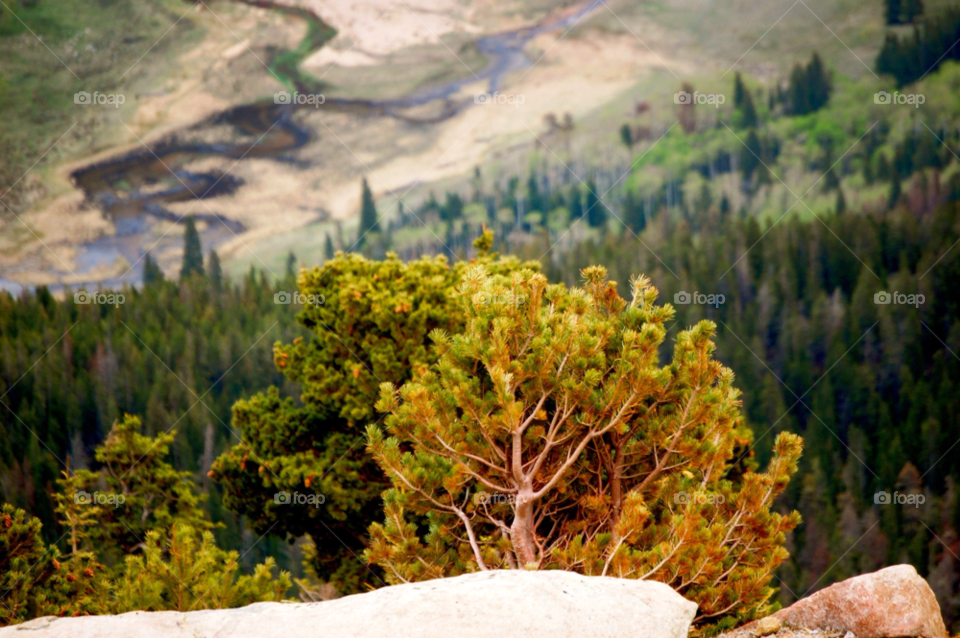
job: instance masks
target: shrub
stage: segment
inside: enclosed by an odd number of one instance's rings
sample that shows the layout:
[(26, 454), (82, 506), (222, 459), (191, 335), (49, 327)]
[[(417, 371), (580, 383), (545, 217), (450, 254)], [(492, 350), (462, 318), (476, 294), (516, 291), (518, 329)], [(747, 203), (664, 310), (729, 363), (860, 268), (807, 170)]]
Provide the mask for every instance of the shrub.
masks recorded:
[(384, 495), (385, 521), (372, 525), (367, 560), (381, 567), (393, 584), (496, 568), (567, 569), (586, 574), (660, 580), (699, 604), (699, 622), (733, 614), (746, 616), (766, 610), (771, 572), (787, 557), (784, 535), (799, 523), (799, 514), (782, 515), (769, 510), (792, 476), (801, 450), (800, 437), (781, 433), (768, 472), (756, 474), (735, 461), (734, 449), (751, 439), (741, 420), (733, 373), (712, 358), (714, 325), (706, 320), (679, 334), (671, 364), (660, 367), (658, 354), (673, 307), (655, 305), (657, 291), (645, 277), (633, 281), (633, 301), (623, 300), (601, 266), (586, 269), (583, 289), (548, 284), (542, 275), (527, 270), (492, 276), (482, 265), (467, 269), (457, 292), (467, 322), (462, 334), (451, 336), (439, 329), (431, 335), (442, 355), (426, 374), (399, 387), (383, 383), (377, 410), (389, 413), (383, 425), (368, 426), (368, 448), (392, 484)]

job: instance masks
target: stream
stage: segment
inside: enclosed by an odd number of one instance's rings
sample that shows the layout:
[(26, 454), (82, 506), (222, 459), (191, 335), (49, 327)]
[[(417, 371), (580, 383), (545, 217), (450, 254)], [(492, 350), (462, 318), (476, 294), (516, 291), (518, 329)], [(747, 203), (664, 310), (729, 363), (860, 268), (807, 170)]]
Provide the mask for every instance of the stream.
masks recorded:
[[(297, 122), (296, 111), (313, 105), (275, 104), (271, 98), (225, 110), (181, 132), (171, 134), (149, 149), (143, 148), (74, 171), (70, 178), (84, 192), (86, 205), (98, 207), (112, 222), (116, 232), (78, 247), (75, 273), (81, 277), (122, 260), (135, 265), (118, 278), (86, 282), (87, 287), (119, 288), (124, 284), (139, 284), (142, 279), (142, 257), (149, 248), (156, 254), (177, 247), (182, 241), (180, 233), (170, 233), (162, 237), (157, 230), (179, 221), (181, 216), (166, 209), (167, 204), (198, 199), (210, 199), (242, 189), (243, 180), (218, 171), (196, 172), (184, 168), (206, 157), (239, 158), (269, 158), (275, 161), (300, 164), (293, 152), (317, 137), (315, 132)], [(393, 117), (415, 125), (428, 125), (446, 119), (475, 103), (472, 98), (456, 100), (455, 95), (470, 84), (486, 80), (489, 93), (497, 91), (504, 76), (534, 64), (522, 51), (531, 39), (545, 32), (569, 28), (601, 3), (593, 0), (567, 16), (549, 20), (534, 26), (483, 37), (474, 43), (487, 60), (486, 67), (474, 75), (421, 88), (402, 98), (381, 101), (328, 98), (320, 108), (376, 116)], [(295, 50), (278, 52), (270, 61), (270, 69), (290, 89), (307, 94), (322, 93), (322, 84), (299, 68), (302, 61), (325, 45), (337, 32), (311, 11), (263, 0), (234, 0), (249, 5), (282, 13), (307, 22), (307, 33)], [(215, 248), (244, 230), (242, 224), (211, 212), (202, 203), (191, 211), (199, 227), (204, 250)], [(195, 141), (204, 130), (226, 126), (249, 142), (235, 143)], [(444, 104), (439, 114), (431, 118), (411, 118), (403, 110), (440, 100)], [(0, 276), (0, 288), (19, 294), (22, 285)]]

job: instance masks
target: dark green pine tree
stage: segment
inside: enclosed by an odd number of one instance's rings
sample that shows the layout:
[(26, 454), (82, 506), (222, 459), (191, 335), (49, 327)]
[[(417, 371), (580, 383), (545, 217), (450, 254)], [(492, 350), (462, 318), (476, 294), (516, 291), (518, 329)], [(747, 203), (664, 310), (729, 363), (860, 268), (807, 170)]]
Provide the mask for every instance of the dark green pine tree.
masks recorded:
[(290, 279), (296, 279), (296, 272), (297, 258), (294, 252), (290, 251), (288, 254), (286, 264), (286, 276)]
[(803, 68), (800, 64), (796, 64), (791, 71), (787, 93), (788, 111), (789, 115), (803, 115), (810, 112), (810, 105), (809, 94), (807, 84), (807, 76)]
[(888, 208), (892, 208), (896, 206), (901, 198), (902, 193), (899, 176), (895, 175), (893, 176), (890, 193), (888, 201)]
[(144, 256), (143, 277), (143, 281), (145, 285), (149, 285), (161, 282), (164, 280), (164, 275), (162, 270), (149, 252)]
[(922, 0), (904, 0), (902, 5), (903, 9), (902, 14), (902, 20), (906, 23), (914, 23), (916, 19), (922, 16), (924, 11), (924, 8)]
[(633, 142), (633, 138), (631, 129), (628, 123), (624, 123), (620, 129), (620, 135), (622, 143), (626, 146), (628, 150), (632, 150)]
[(808, 90), (810, 112), (814, 112), (825, 106), (828, 102), (831, 90), (830, 81), (824, 65), (818, 54), (814, 53), (808, 66), (806, 71)]
[(183, 261), (181, 271), (181, 280), (185, 279), (195, 273), (202, 276), (204, 272), (202, 249), (200, 238), (194, 221), (192, 217), (187, 217), (184, 238), (184, 250)]
[(363, 244), (368, 233), (379, 232), (380, 228), (378, 218), (379, 216), (366, 177), (362, 181), (362, 200), (357, 244), (359, 246)]
[(741, 73), (736, 72), (734, 78), (734, 108), (739, 109), (742, 107), (747, 91), (742, 81)]
[(750, 91), (745, 89), (744, 97), (742, 104), (738, 110), (739, 114), (739, 124), (745, 128), (753, 128), (757, 126), (758, 122), (758, 117)]
[(901, 23), (902, 8), (901, 4), (901, 0), (885, 0), (885, 11), (886, 23), (889, 25), (896, 25)]
[(591, 177), (587, 183), (587, 191), (585, 197), (585, 212), (589, 226), (596, 228), (603, 226), (606, 222), (607, 218), (607, 212), (602, 202), (597, 194), (597, 188), (594, 181)]
[(543, 213), (545, 207), (542, 195), (540, 191), (536, 172), (532, 171), (527, 181), (527, 200), (526, 212), (538, 211)]
[(324, 250), (324, 259), (327, 261), (334, 259), (335, 255), (335, 251), (333, 242), (328, 232), (325, 237)]
[(219, 257), (215, 250), (210, 250), (208, 254), (207, 267), (207, 271), (213, 288), (218, 291), (222, 289), (223, 281), (223, 276), (222, 269)]
[(740, 166), (745, 180), (750, 180), (761, 163), (760, 159), (762, 151), (760, 140), (755, 130), (751, 128), (745, 141), (745, 145), (740, 154)]
[(846, 204), (842, 188), (837, 187), (837, 191), (835, 211), (838, 216), (846, 211)]
[(569, 208), (571, 215), (571, 222), (575, 222), (585, 215), (582, 200), (582, 195), (578, 184), (574, 184), (571, 188), (569, 198)]

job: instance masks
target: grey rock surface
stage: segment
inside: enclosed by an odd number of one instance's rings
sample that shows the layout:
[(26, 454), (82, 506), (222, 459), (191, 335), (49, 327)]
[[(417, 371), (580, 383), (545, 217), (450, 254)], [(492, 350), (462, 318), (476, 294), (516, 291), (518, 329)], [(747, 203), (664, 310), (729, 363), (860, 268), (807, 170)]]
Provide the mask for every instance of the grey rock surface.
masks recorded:
[(45, 617), (0, 630), (0, 638), (405, 638), (409, 637), (464, 638), (685, 638), (697, 607), (660, 582), (582, 576), (571, 572), (498, 570), (391, 587), (319, 603), (260, 603), (237, 609), (184, 612), (133, 612), (121, 615), (72, 618)]

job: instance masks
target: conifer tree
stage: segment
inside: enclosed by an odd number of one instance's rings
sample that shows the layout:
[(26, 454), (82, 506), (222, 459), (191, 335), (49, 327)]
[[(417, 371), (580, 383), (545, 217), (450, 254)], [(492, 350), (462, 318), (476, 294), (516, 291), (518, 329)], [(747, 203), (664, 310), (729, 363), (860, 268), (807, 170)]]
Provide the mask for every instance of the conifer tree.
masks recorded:
[(631, 151), (634, 142), (632, 133), (630, 125), (624, 122), (620, 129), (620, 137), (622, 142), (627, 149)]
[(809, 107), (811, 112), (817, 111), (828, 103), (831, 90), (831, 85), (827, 71), (821, 59), (817, 53), (814, 53), (808, 66), (806, 71), (809, 101)]
[(751, 179), (754, 173), (761, 164), (762, 149), (760, 141), (755, 129), (751, 129), (748, 133), (744, 143), (745, 147), (740, 151), (740, 166), (745, 180)]
[(699, 604), (698, 622), (708, 622), (729, 614), (753, 615), (767, 610), (772, 573), (787, 556), (784, 536), (800, 522), (798, 514), (782, 515), (769, 510), (795, 470), (802, 446), (798, 436), (782, 433), (777, 439), (768, 473), (731, 474), (735, 446), (751, 437), (742, 424), (732, 371), (712, 359), (714, 324), (704, 321), (678, 335), (672, 363), (661, 367), (658, 354), (674, 309), (656, 305), (657, 292), (643, 276), (633, 282), (633, 301), (623, 300), (601, 266), (584, 270), (585, 287), (570, 290), (528, 270), (492, 277), (482, 265), (467, 269), (456, 292), (468, 320), (464, 332), (455, 336), (436, 329), (431, 336), (444, 354), (430, 370), (400, 387), (384, 382), (376, 409), (389, 414), (382, 424), (367, 427), (369, 449), (392, 483), (384, 495), (385, 521), (371, 526), (372, 543), (364, 556), (381, 567), (391, 583), (409, 582), (485, 569), (569, 569), (583, 574), (661, 580)]
[(598, 196), (596, 184), (592, 178), (587, 180), (584, 205), (587, 221), (590, 227), (597, 228), (601, 227), (607, 222), (607, 210), (599, 196)]
[(335, 256), (335, 251), (333, 243), (329, 233), (325, 234), (324, 251), (324, 260), (327, 261), (332, 260)]
[(887, 25), (896, 25), (901, 23), (902, 7), (902, 0), (885, 0), (885, 17)]
[(210, 250), (208, 254), (207, 267), (207, 272), (214, 290), (220, 291), (223, 286), (223, 274), (219, 256), (215, 250)]
[(96, 491), (123, 498), (123, 507), (95, 507), (95, 524), (90, 524), (84, 535), (105, 554), (129, 554), (144, 543), (150, 529), (169, 530), (175, 521), (200, 530), (210, 530), (215, 526), (206, 519), (201, 505), (205, 497), (198, 494), (190, 472), (177, 470), (164, 460), (175, 437), (175, 429), (154, 437), (143, 436), (139, 417), (127, 415), (115, 423), (101, 446), (96, 449), (96, 461), (104, 466), (102, 471), (78, 470), (63, 486), (76, 491), (60, 501), (58, 511), (65, 522), (73, 527), (69, 503), (77, 495), (89, 500)]
[(148, 251), (144, 256), (143, 275), (143, 281), (145, 285), (149, 285), (164, 281), (164, 275), (162, 270)]
[(924, 8), (922, 0), (903, 0), (903, 13), (902, 11), (903, 22), (908, 23), (913, 23), (924, 13)]
[(756, 126), (758, 122), (757, 114), (753, 99), (749, 90), (743, 83), (740, 73), (736, 72), (734, 82), (734, 108), (738, 115), (738, 125), (744, 128), (751, 128)]
[(379, 232), (379, 216), (366, 178), (363, 178), (362, 185), (360, 220), (358, 234), (357, 245), (363, 245), (366, 239), (366, 235), (369, 233)]
[(575, 183), (570, 188), (570, 192), (568, 200), (571, 217), (571, 222), (575, 223), (584, 216), (584, 210), (581, 191), (580, 190), (579, 184)]
[(195, 222), (192, 216), (188, 216), (185, 221), (184, 240), (184, 250), (182, 266), (180, 275), (182, 281), (195, 273), (203, 276), (204, 271), (202, 249), (199, 234), (196, 228)]
[(736, 72), (734, 78), (734, 109), (740, 109), (743, 105), (747, 91), (742, 81), (741, 73)]

